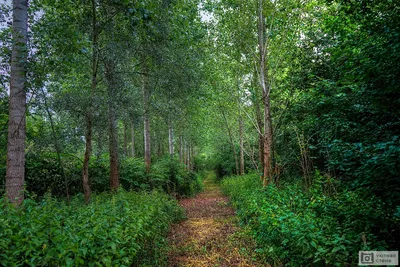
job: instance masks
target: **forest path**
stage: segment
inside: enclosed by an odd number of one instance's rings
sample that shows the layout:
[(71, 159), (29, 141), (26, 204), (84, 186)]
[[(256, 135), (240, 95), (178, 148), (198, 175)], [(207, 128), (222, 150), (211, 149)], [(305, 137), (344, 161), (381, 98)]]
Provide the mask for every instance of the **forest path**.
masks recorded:
[(172, 226), (169, 236), (170, 250), (169, 255), (169, 267), (176, 267), (184, 266), (189, 267), (222, 266), (267, 266), (257, 263), (256, 255), (254, 251), (255, 245), (249, 234), (244, 229), (237, 227), (237, 218), (233, 210), (228, 204), (229, 199), (223, 195), (211, 172), (204, 181), (204, 190), (194, 198), (180, 200), (180, 204), (186, 211), (188, 219), (178, 224)]

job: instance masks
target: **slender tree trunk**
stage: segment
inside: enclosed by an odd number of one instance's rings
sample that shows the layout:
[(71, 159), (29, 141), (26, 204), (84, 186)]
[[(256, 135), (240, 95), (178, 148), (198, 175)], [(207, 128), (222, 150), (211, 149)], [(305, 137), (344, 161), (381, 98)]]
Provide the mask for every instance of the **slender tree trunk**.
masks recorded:
[(110, 60), (106, 64), (106, 71), (105, 76), (107, 80), (108, 84), (108, 94), (109, 100), (108, 98), (109, 118), (109, 144), (110, 166), (110, 186), (112, 190), (117, 190), (119, 186), (119, 181), (118, 158), (118, 137), (117, 122), (115, 112), (114, 100), (115, 96), (115, 85), (116, 81), (114, 76), (115, 74), (115, 63)]
[(184, 163), (187, 169), (188, 169), (188, 155), (187, 146), (187, 142), (188, 141), (184, 140), (183, 155), (184, 153)]
[(169, 120), (169, 130), (168, 128), (169, 132), (169, 153), (171, 158), (172, 158), (174, 154), (174, 150), (173, 133), (173, 129), (171, 120)]
[(237, 78), (237, 90), (238, 94), (237, 96), (238, 112), (239, 132), (239, 162), (240, 168), (239, 173), (240, 175), (244, 175), (244, 153), (243, 134), (243, 121), (241, 111), (241, 106), (240, 91), (240, 87), (239, 78)]
[(163, 149), (162, 145), (161, 140), (157, 140), (156, 142), (157, 146), (156, 149), (158, 158), (159, 156), (160, 158), (163, 154)]
[(124, 129), (124, 156), (127, 157), (128, 157), (128, 137), (127, 133), (128, 129), (127, 129), (128, 127), (126, 122), (123, 123)]
[(263, 171), (264, 167), (264, 147), (263, 129), (264, 128), (261, 114), (259, 102), (259, 94), (255, 93), (254, 98), (254, 104), (256, 119), (258, 129), (258, 158), (261, 165), (261, 168)]
[(300, 151), (300, 156), (301, 156), (300, 160), (300, 164), (303, 172), (304, 184), (307, 189), (309, 189), (312, 183), (311, 176), (312, 178), (311, 172), (312, 164), (309, 153), (308, 149), (308, 142), (305, 138), (304, 133), (299, 133), (296, 128), (295, 131), (297, 138)]
[(150, 94), (148, 86), (148, 79), (146, 62), (144, 61), (143, 65), (142, 84), (143, 93), (144, 113), (144, 155), (147, 174), (148, 173), (150, 172), (151, 164), (151, 159), (150, 126)]
[(26, 73), (27, 51), (27, 29), (28, 11), (27, 13), (28, 4), (28, 0), (13, 0), (13, 15), (12, 34), (13, 40), (11, 60), (11, 77), (10, 86), (9, 109), (7, 154), (6, 173), (6, 192), (7, 196), (12, 203), (21, 204), (24, 198), (25, 155), (26, 123)]
[[(264, 167), (264, 141), (263, 134), (258, 134), (258, 152), (259, 160), (261, 164), (261, 168), (263, 171)], [(257, 125), (261, 128), (259, 129), (263, 129), (263, 125), (261, 121), (261, 123)]]
[(180, 135), (179, 140), (179, 160), (182, 164), (183, 160), (183, 139), (182, 135)]
[(258, 17), (258, 42), (259, 48), (260, 78), (260, 82), (262, 89), (262, 94), (264, 109), (264, 122), (263, 151), (263, 184), (264, 186), (268, 185), (271, 181), (272, 177), (272, 128), (270, 106), (270, 86), (268, 80), (268, 71), (266, 59), (267, 51), (267, 44), (265, 41), (264, 34), (265, 28), (264, 24), (263, 7), (263, 0), (259, 0)]
[(61, 156), (61, 150), (56, 134), (54, 122), (48, 105), (47, 102), (47, 97), (42, 87), (41, 89), (44, 101), (45, 109), (49, 119), (51, 128), (52, 130), (52, 134), (55, 148), (57, 155), (58, 164), (61, 171), (62, 176), (64, 180), (66, 191), (66, 195), (68, 202), (70, 199), (69, 190), (69, 186), (67, 177), (65, 173), (64, 167)]
[(96, 0), (92, 0), (92, 78), (91, 85), (90, 98), (89, 109), (86, 115), (86, 122), (85, 145), (85, 151), (83, 163), (82, 181), (85, 200), (87, 204), (90, 200), (91, 192), (89, 182), (89, 163), (92, 151), (92, 142), (93, 110), (93, 103), (94, 93), (96, 89), (97, 85), (98, 59), (98, 37), (99, 33), (97, 28), (96, 7)]
[(241, 115), (239, 112), (239, 134), (240, 152), (240, 175), (244, 175), (244, 153), (243, 136), (243, 120)]
[(136, 157), (135, 156), (135, 135), (134, 137), (135, 130), (134, 123), (132, 120), (131, 129), (131, 138), (132, 148), (131, 146), (132, 158)]
[(189, 141), (187, 148), (187, 168), (189, 172), (191, 169), (191, 154), (190, 147), (190, 143)]

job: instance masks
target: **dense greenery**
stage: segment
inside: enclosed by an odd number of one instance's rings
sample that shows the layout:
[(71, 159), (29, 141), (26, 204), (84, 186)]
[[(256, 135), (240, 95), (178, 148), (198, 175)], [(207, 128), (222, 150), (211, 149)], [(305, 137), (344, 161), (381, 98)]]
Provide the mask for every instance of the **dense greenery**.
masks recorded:
[(258, 252), (262, 254), (268, 261), (277, 265), (292, 266), (320, 265), (339, 266), (351, 266), (358, 263), (358, 250), (389, 250), (395, 246), (396, 238), (392, 234), (400, 220), (399, 214), (389, 214), (383, 203), (374, 197), (364, 197), (362, 191), (341, 190), (338, 184), (317, 173), (315, 177), (315, 183), (307, 193), (298, 183), (279, 188), (273, 185), (262, 189), (258, 175), (226, 178), (222, 183), (223, 191), (230, 196), (234, 207), (238, 209), (237, 213), (243, 223), (250, 226), (259, 247)]
[[(399, 247), (400, 173), (400, 121), (399, 38), (400, 22), (399, 3), (395, 1), (266, 1), (263, 8), (266, 18), (269, 48), (267, 65), (270, 72), (273, 136), (274, 186), (263, 189), (256, 176), (262, 176), (262, 164), (258, 155), (257, 133), (262, 131), (264, 125), (258, 124), (260, 109), (259, 69), (254, 70), (253, 49), (256, 45), (255, 2), (248, 3), (227, 0), (209, 4), (216, 17), (215, 30), (219, 49), (215, 56), (226, 68), (219, 74), (220, 63), (215, 71), (223, 81), (217, 88), (218, 94), (230, 99), (223, 106), (225, 113), (217, 123), (226, 127), (213, 129), (213, 156), (211, 161), (220, 179), (237, 173), (234, 150), (240, 151), (238, 120), (242, 111), (246, 116), (244, 135), (245, 164), (247, 172), (258, 174), (244, 178), (231, 178), (223, 182), (227, 193), (231, 196), (244, 221), (252, 226), (263, 254), (276, 264), (309, 265), (328, 261), (328, 265), (356, 264), (358, 251), (362, 249), (395, 250)], [(227, 132), (231, 128), (234, 141), (233, 147)], [(235, 110), (238, 101), (235, 93), (240, 96), (241, 106)], [(215, 108), (220, 112), (222, 104)]]
[(137, 266), (163, 266), (166, 262), (166, 236), (170, 223), (182, 219), (182, 210), (175, 201), (163, 193), (155, 191), (148, 193), (142, 193), (126, 192), (122, 190), (116, 194), (103, 193), (94, 197), (91, 204), (85, 206), (82, 195), (76, 196), (69, 202), (59, 201), (49, 195), (38, 201), (32, 198), (25, 199), (22, 209), (16, 209), (1, 198), (0, 221), (0, 265), (5, 266)]
[[(144, 163), (142, 159), (127, 158), (120, 161), (121, 183), (121, 187), (126, 190), (146, 190), (159, 189), (179, 197), (188, 197), (193, 195), (201, 190), (201, 177), (192, 171), (188, 171), (183, 164), (176, 160), (168, 157), (159, 160), (153, 165), (151, 173), (146, 173)], [(58, 165), (56, 155), (52, 154), (41, 154), (40, 156), (36, 155), (32, 155), (27, 158), (26, 175), (26, 187), (27, 191), (41, 197), (47, 193), (51, 193), (52, 196), (64, 198), (78, 194), (82, 192), (81, 172), (82, 166), (80, 159), (72, 155), (64, 155), (62, 168)], [(93, 160), (90, 166), (91, 178), (91, 187), (93, 191), (99, 193), (109, 190), (109, 171), (108, 166), (109, 158), (105, 156)]]
[[(201, 190), (200, 172), (213, 169), (237, 209), (242, 220), (252, 228), (262, 253), (271, 263), (294, 265), (332, 264), (355, 265), (359, 249), (396, 250), (400, 245), (400, 2), (392, 0), (193, 0), (81, 0), (30, 0), (28, 6), (28, 44), (19, 51), (28, 52), (24, 89), (27, 94), (26, 101), (26, 139), (18, 138), (23, 147), (13, 148), (8, 129), (18, 126), (11, 110), (25, 110), (10, 104), (17, 94), (12, 94), (11, 72), (13, 45), (17, 44), (11, 28), (13, 10), (8, 3), (0, 4), (0, 195), (7, 195), (6, 183), (23, 171), (9, 186), (30, 197), (16, 210), (4, 202), (0, 210), (4, 239), (0, 239), (0, 249), (14, 246), (15, 251), (6, 248), (1, 264), (22, 263), (26, 259), (37, 265), (62, 265), (97, 260), (110, 265), (136, 264), (142, 258), (150, 265), (158, 264), (162, 253), (157, 247), (174, 215), (175, 206), (164, 193), (176, 198), (192, 196)], [(124, 228), (144, 227), (130, 247), (126, 247), (127, 262), (113, 254), (124, 241)], [(101, 239), (92, 241), (93, 251), (67, 255), (81, 247), (73, 247), (73, 239), (85, 241), (86, 235)], [(113, 227), (105, 228), (103, 221), (116, 223), (111, 250), (102, 243)], [(18, 158), (27, 160), (22, 164), (15, 163), (10, 175), (6, 175), (6, 163)], [(91, 223), (89, 212), (102, 214)], [(121, 214), (133, 209), (125, 222)], [(83, 192), (87, 206), (79, 200)], [(17, 202), (20, 197), (10, 197), (10, 202)], [(46, 218), (51, 214), (60, 214), (51, 219)], [(30, 217), (33, 222), (31, 230), (28, 225)], [(79, 232), (79, 226), (88, 232)]]

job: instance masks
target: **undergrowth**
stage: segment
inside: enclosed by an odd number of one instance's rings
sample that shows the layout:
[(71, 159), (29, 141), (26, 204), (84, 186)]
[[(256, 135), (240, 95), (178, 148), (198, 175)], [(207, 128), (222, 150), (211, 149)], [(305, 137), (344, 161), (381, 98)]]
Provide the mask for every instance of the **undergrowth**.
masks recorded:
[(176, 202), (164, 193), (155, 191), (148, 193), (127, 192), (121, 189), (117, 194), (103, 193), (92, 198), (92, 202), (88, 205), (84, 205), (82, 196), (75, 196), (69, 204), (55, 199), (48, 195), (38, 201), (28, 197), (20, 208), (16, 208), (7, 203), (4, 199), (0, 199), (0, 266), (162, 266), (166, 264), (166, 235), (172, 222), (182, 219), (183, 212)]
[(314, 184), (307, 192), (300, 184), (291, 184), (281, 188), (271, 185), (266, 188), (262, 188), (258, 175), (248, 175), (241, 177), (232, 177), (222, 180), (222, 191), (230, 197), (232, 202), (242, 223), (251, 228), (258, 245), (257, 251), (271, 263), (276, 266), (352, 266), (358, 263), (358, 250), (394, 250), (390, 245), (390, 232), (394, 231), (394, 225), (398, 225), (400, 219), (387, 210), (382, 202), (374, 197), (364, 198), (356, 191), (343, 190), (339, 192), (337, 184), (335, 190), (328, 190), (327, 181), (317, 173)]
[[(168, 156), (157, 160), (152, 164), (150, 173), (146, 173), (145, 164), (143, 159), (135, 158), (122, 158), (119, 163), (120, 185), (126, 190), (143, 191), (150, 191), (154, 189), (159, 189), (169, 194), (181, 197), (187, 197), (192, 196), (201, 191), (201, 187), (202, 183), (199, 175), (191, 171), (187, 170), (185, 165), (181, 163), (176, 159), (172, 159)], [(27, 155), (25, 180), (27, 191), (43, 197), (48, 191), (54, 196), (64, 198), (68, 195), (75, 195), (83, 192), (82, 183), (82, 162), (80, 158), (69, 155), (62, 155), (63, 164), (62, 169), (58, 163), (57, 155), (53, 153), (47, 153), (38, 155)], [(93, 192), (100, 193), (110, 190), (109, 171), (109, 157), (106, 155), (91, 159), (89, 169), (90, 187)], [(0, 195), (2, 195), (5, 187), (5, 179), (0, 179)], [(0, 177), (5, 177), (5, 167), (0, 165)]]

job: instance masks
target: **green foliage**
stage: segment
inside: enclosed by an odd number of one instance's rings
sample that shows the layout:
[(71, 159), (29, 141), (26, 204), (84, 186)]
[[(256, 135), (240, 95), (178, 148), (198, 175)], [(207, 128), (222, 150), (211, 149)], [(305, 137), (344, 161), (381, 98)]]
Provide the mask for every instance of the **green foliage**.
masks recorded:
[[(143, 190), (148, 191), (152, 189), (160, 189), (170, 194), (185, 197), (192, 196), (201, 190), (202, 183), (199, 175), (186, 169), (184, 165), (173, 159), (166, 157), (154, 163), (150, 173), (146, 175), (145, 166), (143, 159), (133, 158), (125, 158), (120, 161), (120, 182), (122, 187), (126, 190), (133, 190), (138, 191)], [(62, 164), (62, 168), (60, 167), (56, 153), (43, 153), (41, 154), (28, 154), (26, 162), (26, 175), (25, 179), (28, 192), (40, 196), (50, 193), (54, 196), (59, 197), (73, 196), (82, 192), (82, 163), (81, 159), (75, 156), (66, 154), (61, 155)], [(91, 160), (89, 168), (91, 188), (93, 192), (99, 193), (109, 191), (109, 160), (108, 156), (102, 156)], [(5, 177), (5, 165), (0, 170), (1, 177)], [(3, 179), (1, 179), (1, 185), (0, 193), (3, 189)]]
[(398, 204), (400, 197), (398, 189), (400, 186), (398, 179), (400, 168), (398, 161), (400, 157), (400, 141), (396, 135), (391, 141), (374, 143), (372, 144), (343, 142), (342, 140), (334, 140), (330, 147), (331, 157), (328, 162), (330, 167), (347, 176), (353, 178), (349, 180), (351, 188), (364, 188), (366, 194), (372, 192), (383, 199), (389, 204)]
[[(299, 143), (294, 132), (297, 131), (303, 135), (306, 141), (303, 145), (309, 157), (310, 167), (315, 167), (341, 180), (342, 185), (352, 190), (359, 190), (363, 196), (373, 195), (377, 197), (392, 209), (400, 205), (399, 154), (400, 149), (399, 136), (400, 85), (399, 80), (399, 63), (400, 41), (399, 36), (400, 22), (399, 3), (391, 1), (351, 1), (343, 2), (322, 0), (313, 3), (314, 7), (306, 12), (315, 20), (305, 20), (302, 31), (304, 35), (297, 47), (292, 50), (293, 64), (288, 64), (289, 74), (278, 89), (271, 93), (273, 114), (277, 114), (273, 122), (277, 127), (274, 138), (275, 159), (285, 167), (286, 177), (291, 178), (300, 174), (299, 161)], [(281, 117), (277, 117), (283, 108), (280, 104), (284, 99), (290, 102)], [(288, 86), (292, 88), (287, 97), (285, 90)]]
[(25, 181), (27, 186), (27, 191), (42, 196), (47, 192), (49, 192), (56, 196), (66, 196), (67, 192), (67, 187), (68, 185), (69, 194), (73, 195), (81, 192), (81, 165), (79, 159), (65, 154), (62, 160), (65, 177), (57, 159), (57, 155), (53, 153), (48, 153), (46, 154), (36, 155), (28, 154), (26, 157)]
[(186, 169), (185, 166), (176, 160), (169, 157), (165, 157), (152, 165), (151, 173), (149, 174), (150, 180), (151, 185), (157, 188), (163, 188), (163, 190), (171, 194), (175, 194), (179, 196), (186, 197), (192, 196), (202, 190), (202, 183), (199, 175), (193, 172)]
[(5, 199), (0, 199), (0, 265), (5, 266), (163, 266), (166, 262), (166, 236), (170, 224), (182, 218), (183, 212), (176, 202), (162, 192), (142, 193), (128, 192), (121, 190), (116, 194), (105, 193), (92, 197), (92, 203), (85, 205), (81, 196), (76, 197), (69, 203), (58, 201), (48, 195), (42, 200), (38, 202), (31, 198), (25, 199), (23, 207), (17, 209), (7, 203)]
[(149, 183), (145, 171), (145, 165), (143, 159), (133, 158), (126, 158), (121, 161), (120, 168), (120, 180), (121, 186), (127, 190), (134, 189), (134, 190), (145, 189), (149, 189)]
[(271, 262), (283, 264), (287, 266), (330, 265), (344, 266), (357, 264), (359, 250), (373, 250), (390, 249), (390, 244), (382, 240), (389, 240), (390, 233), (395, 230), (395, 225), (399, 225), (399, 220), (393, 215), (394, 211), (386, 209), (381, 201), (374, 197), (362, 197), (362, 192), (345, 190), (338, 193), (338, 185), (332, 180), (316, 173), (315, 183), (307, 194), (299, 184), (292, 184), (284, 188), (280, 189), (273, 185), (262, 188), (257, 175), (249, 175), (242, 177), (234, 177), (223, 180), (222, 187), (224, 192), (231, 197), (232, 203), (238, 210), (238, 214), (242, 222), (250, 226), (257, 241), (259, 247), (258, 251), (268, 258)]

